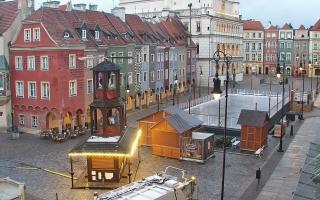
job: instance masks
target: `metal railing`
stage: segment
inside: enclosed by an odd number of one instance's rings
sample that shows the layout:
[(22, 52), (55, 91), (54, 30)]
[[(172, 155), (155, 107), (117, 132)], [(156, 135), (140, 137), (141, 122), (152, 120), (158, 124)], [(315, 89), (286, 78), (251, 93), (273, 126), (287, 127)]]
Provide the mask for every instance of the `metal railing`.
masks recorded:
[(191, 100), (191, 98), (189, 101), (182, 103), (181, 103), (178, 105), (179, 109), (187, 111), (190, 105), (190, 108), (194, 107), (201, 104), (208, 102), (212, 100), (214, 100), (212, 95), (207, 95), (205, 96)]

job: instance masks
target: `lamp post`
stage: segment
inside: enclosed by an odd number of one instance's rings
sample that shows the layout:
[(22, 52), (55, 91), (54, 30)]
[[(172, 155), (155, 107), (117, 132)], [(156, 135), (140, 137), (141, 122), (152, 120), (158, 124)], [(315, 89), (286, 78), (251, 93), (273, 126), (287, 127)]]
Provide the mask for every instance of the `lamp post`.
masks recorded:
[(200, 72), (199, 86), (199, 99), (201, 96), (201, 82), (203, 74), (202, 68)]
[[(191, 46), (192, 34), (191, 18), (192, 8), (192, 3), (190, 3), (188, 4), (189, 10), (189, 23), (190, 35), (189, 42), (189, 46)], [(192, 58), (191, 54), (192, 56), (191, 48), (189, 49), (190, 53), (190, 59), (189, 57), (190, 61), (189, 60), (190, 64), (190, 68), (189, 66), (190, 72), (189, 82), (191, 85), (192, 77)]]
[(213, 56), (214, 61), (215, 59), (217, 69), (216, 70), (216, 74), (214, 80), (213, 78), (214, 86), (213, 90), (212, 92), (215, 98), (220, 98), (220, 96), (222, 92), (220, 88), (221, 84), (221, 81), (218, 76), (219, 61), (222, 60), (225, 62), (227, 67), (226, 72), (226, 86), (225, 105), (225, 112), (224, 129), (224, 133), (223, 152), (223, 161), (222, 174), (221, 193), (221, 200), (223, 200), (224, 196), (225, 167), (226, 148), (227, 132), (227, 110), (228, 106), (227, 106), (228, 98), (228, 94), (229, 74), (229, 66), (232, 60), (232, 56), (223, 52), (219, 50), (217, 50)]
[(285, 90), (284, 83), (285, 85), (285, 80), (284, 76), (285, 72), (285, 60), (284, 58), (283, 67), (282, 74), (281, 71), (280, 65), (278, 60), (277, 73), (277, 78), (281, 78), (281, 74), (282, 75), (282, 100), (281, 117), (281, 129), (280, 142), (279, 147), (277, 151), (279, 152), (283, 152), (282, 143), (283, 136), (284, 132), (283, 127), (284, 122), (283, 117), (284, 119), (284, 113), (283, 108), (284, 110), (284, 104)]
[(304, 68), (302, 66), (302, 62), (300, 62), (300, 67), (299, 69), (301, 73), (302, 79), (302, 99), (301, 104), (302, 102), (301, 109), (301, 115), (299, 115), (299, 119), (302, 120), (304, 120), (303, 113), (304, 115), (304, 80), (305, 82), (304, 77)]
[(125, 94), (125, 109), (124, 107), (125, 111), (125, 126), (127, 126), (127, 109), (128, 99), (128, 95), (130, 91), (130, 88), (128, 82), (127, 84)]
[(176, 87), (178, 83), (178, 78), (176, 73), (174, 82), (173, 87), (173, 107), (175, 104), (175, 99), (176, 91)]

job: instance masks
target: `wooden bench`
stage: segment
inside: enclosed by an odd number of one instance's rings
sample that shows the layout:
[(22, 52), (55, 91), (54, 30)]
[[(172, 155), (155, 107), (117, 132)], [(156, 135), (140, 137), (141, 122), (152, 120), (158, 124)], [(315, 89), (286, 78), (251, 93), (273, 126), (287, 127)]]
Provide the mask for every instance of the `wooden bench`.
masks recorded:
[(255, 156), (261, 158), (262, 154), (263, 156), (264, 146), (263, 146), (260, 148), (253, 154), (257, 155)]
[(237, 148), (239, 146), (240, 142), (240, 140), (239, 140), (235, 137), (231, 140), (232, 146), (232, 148)]

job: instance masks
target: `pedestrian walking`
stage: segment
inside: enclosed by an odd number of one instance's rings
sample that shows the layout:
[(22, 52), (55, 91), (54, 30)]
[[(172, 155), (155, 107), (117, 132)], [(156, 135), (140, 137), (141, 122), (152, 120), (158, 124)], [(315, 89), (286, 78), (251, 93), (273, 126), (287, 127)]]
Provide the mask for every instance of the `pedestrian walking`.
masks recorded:
[(257, 171), (256, 169), (256, 178), (258, 181), (259, 186), (260, 184), (261, 174), (261, 170), (260, 167)]

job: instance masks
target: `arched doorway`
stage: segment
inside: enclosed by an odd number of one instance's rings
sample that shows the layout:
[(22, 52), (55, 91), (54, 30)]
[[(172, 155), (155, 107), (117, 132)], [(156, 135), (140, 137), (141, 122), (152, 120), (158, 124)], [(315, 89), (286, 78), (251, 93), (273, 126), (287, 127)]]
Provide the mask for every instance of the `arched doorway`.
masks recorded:
[(63, 121), (64, 128), (63, 126), (64, 129), (69, 128), (71, 128), (72, 120), (72, 116), (71, 112), (67, 112), (64, 116)]
[(46, 116), (46, 129), (58, 128), (59, 127), (58, 120), (56, 116), (53, 112), (48, 112), (48, 114)]
[(77, 109), (75, 121), (75, 126), (83, 127), (84, 123), (83, 114), (83, 112), (80, 108), (78, 111)]

